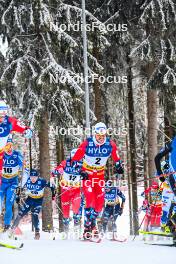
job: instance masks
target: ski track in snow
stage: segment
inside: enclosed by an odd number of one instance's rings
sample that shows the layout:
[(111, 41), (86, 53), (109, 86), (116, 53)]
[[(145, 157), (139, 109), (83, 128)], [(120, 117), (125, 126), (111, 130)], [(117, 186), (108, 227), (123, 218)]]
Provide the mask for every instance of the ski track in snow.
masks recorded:
[(80, 264), (101, 263), (109, 263), (114, 262), (126, 264), (130, 264), (132, 263), (139, 264), (143, 263), (144, 264), (152, 263), (159, 264), (169, 263), (173, 262), (175, 255), (175, 248), (162, 247), (149, 245), (145, 245), (142, 241), (131, 241), (124, 243), (120, 243), (107, 241), (103, 241), (99, 244), (86, 242), (82, 242), (78, 240), (54, 240), (56, 241), (42, 239), (42, 236), (41, 240), (37, 241), (31, 240), (24, 240), (24, 248), (20, 251), (4, 248), (0, 248), (0, 263), (7, 264), (11, 263), (16, 264), (21, 264), (42, 263), (42, 264), (57, 263), (67, 264), (74, 263)]

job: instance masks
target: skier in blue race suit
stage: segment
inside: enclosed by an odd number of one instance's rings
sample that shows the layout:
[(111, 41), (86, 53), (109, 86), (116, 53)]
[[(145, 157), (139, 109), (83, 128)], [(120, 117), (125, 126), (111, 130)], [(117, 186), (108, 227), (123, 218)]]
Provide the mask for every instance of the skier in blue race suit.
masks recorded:
[(34, 169), (30, 169), (30, 176), (25, 185), (24, 186), (27, 197), (27, 198), (24, 203), (20, 208), (17, 216), (12, 226), (11, 231), (13, 233), (15, 229), (18, 225), (20, 221), (24, 216), (28, 214), (29, 210), (32, 214), (34, 227), (35, 229), (35, 239), (39, 240), (40, 236), (39, 219), (39, 214), (41, 210), (43, 201), (45, 187), (49, 187), (51, 189), (53, 198), (55, 195), (55, 187), (50, 185), (50, 182), (48, 182), (44, 179), (39, 177), (38, 171)]
[[(108, 222), (112, 217), (113, 221), (113, 231), (117, 232), (116, 231), (116, 223), (117, 217), (122, 215), (125, 202), (126, 199), (124, 194), (122, 193), (118, 187), (114, 186), (113, 187), (113, 182), (109, 180), (106, 185), (105, 192), (105, 207), (102, 216), (103, 231), (106, 232)], [(121, 202), (120, 204), (120, 200), (121, 198)]]
[[(155, 163), (157, 171), (157, 175), (161, 178), (159, 178), (161, 182), (165, 182), (166, 181), (169, 187), (173, 194), (173, 196), (172, 201), (173, 199), (176, 203), (176, 136), (174, 136), (171, 142), (168, 144), (162, 149), (160, 151), (156, 156), (155, 159)], [(173, 234), (173, 241), (175, 245), (176, 243), (176, 207), (175, 205), (172, 209), (172, 214), (167, 224), (168, 226), (169, 224), (170, 229)], [(169, 155), (168, 163), (168, 167), (167, 174), (163, 174), (162, 167), (162, 160), (163, 158), (168, 156)]]
[(6, 231), (10, 226), (13, 215), (13, 205), (15, 200), (16, 194), (16, 189), (18, 186), (18, 179), (23, 166), (23, 158), (20, 152), (15, 150), (13, 150), (13, 145), (12, 138), (7, 139), (7, 144), (5, 148), (3, 159), (2, 181), (0, 196), (1, 194), (1, 199), (3, 202), (5, 198), (5, 204), (4, 225), (4, 231)]

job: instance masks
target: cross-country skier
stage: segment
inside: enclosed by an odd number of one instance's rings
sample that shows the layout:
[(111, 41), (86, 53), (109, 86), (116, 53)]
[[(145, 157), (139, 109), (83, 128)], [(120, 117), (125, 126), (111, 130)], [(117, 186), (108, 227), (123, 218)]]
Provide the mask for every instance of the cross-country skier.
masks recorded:
[(4, 101), (0, 100), (0, 186), (1, 184), (2, 172), (3, 158), (4, 152), (4, 148), (6, 145), (8, 137), (11, 132), (18, 132), (22, 134), (27, 138), (31, 138), (33, 134), (33, 131), (28, 127), (20, 123), (17, 118), (11, 117), (10, 117), (7, 115), (9, 108)]
[[(115, 231), (116, 233), (117, 229), (116, 223), (117, 217), (122, 215), (126, 199), (124, 194), (122, 193), (118, 187), (114, 186), (113, 185), (113, 181), (109, 180), (110, 181), (107, 181), (105, 189), (105, 207), (103, 211), (102, 218), (102, 224), (104, 233), (105, 233), (107, 229), (107, 225), (109, 220), (112, 219), (113, 224), (112, 229), (114, 233)], [(116, 185), (116, 182), (115, 183)]]
[[(58, 173), (60, 179), (59, 183), (61, 187), (61, 204), (63, 216), (64, 231), (68, 233), (70, 218), (70, 211), (71, 205), (74, 215), (74, 225), (78, 225), (79, 223), (78, 215), (81, 203), (81, 191), (80, 187), (82, 176), (82, 162), (73, 162), (73, 164), (71, 164), (71, 159), (74, 155), (77, 149), (73, 149), (67, 159), (62, 161), (59, 166), (56, 167), (54, 171), (54, 172), (57, 176)], [(83, 173), (83, 177), (84, 175), (86, 173)]]
[(161, 164), (161, 168), (164, 175), (165, 175), (163, 179), (165, 178), (165, 180), (163, 183), (162, 201), (162, 212), (161, 223), (161, 227), (162, 231), (170, 233), (170, 229), (168, 225), (169, 218), (170, 214), (171, 216), (172, 210), (175, 204), (174, 203), (174, 194), (170, 186), (169, 181), (169, 177), (167, 177), (170, 171), (169, 162), (167, 161), (163, 161)]
[(83, 236), (87, 239), (90, 233), (97, 233), (96, 223), (96, 219), (99, 214), (102, 210), (104, 205), (104, 193), (105, 195), (104, 186), (104, 180), (105, 168), (108, 158), (111, 156), (115, 163), (116, 172), (119, 174), (123, 174), (123, 169), (120, 158), (118, 154), (118, 150), (116, 145), (114, 141), (110, 140), (107, 136), (107, 128), (105, 124), (100, 122), (95, 125), (95, 132), (93, 136), (86, 139), (79, 147), (77, 151), (71, 161), (79, 161), (83, 159), (83, 170), (88, 173), (88, 177), (84, 179), (83, 184), (83, 191), (85, 198), (86, 203), (85, 206), (85, 215), (84, 228), (85, 228)]
[(1, 193), (0, 193), (2, 202), (4, 200), (5, 200), (5, 204), (4, 225), (4, 231), (6, 231), (10, 226), (13, 214), (13, 210), (12, 209), (15, 199), (16, 195), (15, 193), (18, 186), (18, 179), (23, 166), (23, 159), (22, 155), (19, 151), (13, 150), (13, 144), (12, 139), (10, 136), (9, 138), (6, 145), (4, 150), (3, 163), (2, 182), (1, 189)]
[(144, 230), (147, 231), (158, 228), (160, 228), (160, 224), (162, 212), (162, 189), (156, 181), (153, 181), (153, 182), (150, 187), (145, 190), (141, 195), (142, 196), (145, 198), (145, 204), (147, 200), (148, 201), (148, 205), (147, 207), (145, 220), (144, 225)]
[(44, 194), (44, 190), (46, 187), (50, 188), (52, 192), (52, 196), (55, 196), (55, 187), (51, 186), (50, 182), (48, 182), (44, 179), (39, 177), (39, 174), (37, 170), (31, 168), (30, 172), (30, 176), (24, 186), (25, 192), (27, 196), (27, 198), (24, 203), (20, 208), (17, 216), (11, 228), (11, 233), (13, 233), (18, 225), (20, 221), (24, 216), (28, 214), (29, 210), (32, 214), (33, 222), (35, 230), (35, 238), (37, 241), (40, 237), (39, 218), (39, 214), (41, 210), (43, 201)]
[[(156, 155), (155, 160), (155, 164), (157, 171), (157, 175), (160, 176), (160, 180), (161, 182), (165, 182), (166, 178), (165, 176), (167, 176), (167, 181), (174, 195), (174, 200), (176, 203), (176, 136), (174, 136), (171, 142), (167, 144), (166, 145), (163, 149), (161, 149), (159, 153)], [(170, 216), (170, 227), (172, 231), (174, 239), (173, 240), (176, 245), (176, 206), (173, 206), (171, 218)], [(169, 154), (169, 168), (168, 175), (163, 175), (162, 166), (162, 160), (163, 158), (168, 156)], [(173, 130), (173, 134), (175, 133)]]

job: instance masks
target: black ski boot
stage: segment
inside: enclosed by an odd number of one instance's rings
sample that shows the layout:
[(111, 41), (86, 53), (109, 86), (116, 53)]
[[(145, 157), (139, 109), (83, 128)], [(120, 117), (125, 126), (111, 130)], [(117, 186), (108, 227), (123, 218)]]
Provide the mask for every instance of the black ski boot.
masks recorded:
[(3, 231), (4, 232), (6, 232), (8, 229), (9, 231), (10, 225), (5, 225)]
[(37, 240), (41, 239), (40, 238), (40, 233), (37, 229), (37, 231), (35, 231), (35, 235), (34, 239)]
[(90, 240), (92, 237), (92, 232), (91, 227), (86, 227), (84, 228), (83, 239), (86, 240)]

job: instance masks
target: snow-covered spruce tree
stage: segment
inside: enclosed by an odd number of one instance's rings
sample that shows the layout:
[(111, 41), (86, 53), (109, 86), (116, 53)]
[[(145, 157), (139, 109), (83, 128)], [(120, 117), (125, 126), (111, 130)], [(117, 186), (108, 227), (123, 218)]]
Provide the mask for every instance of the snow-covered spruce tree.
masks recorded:
[[(51, 90), (54, 96), (58, 88), (60, 91), (56, 98), (55, 103), (58, 107), (58, 112), (65, 107), (65, 111), (60, 112), (60, 118), (71, 116), (67, 108), (72, 102), (73, 98), (71, 92), (79, 96), (82, 92), (81, 88), (76, 83), (71, 76), (71, 71), (68, 70), (61, 66), (59, 54), (61, 49), (60, 41), (65, 42), (65, 46), (69, 44), (73, 47), (76, 44), (70, 39), (68, 40), (67, 36), (61, 36), (55, 27), (53, 16), (47, 5), (48, 1), (10, 1), (5, 4), (4, 11), (1, 22), (5, 29), (5, 34), (8, 38), (9, 43), (9, 47), (6, 59), (6, 67), (1, 77), (3, 88), (6, 88), (7, 97), (12, 105), (16, 105), (17, 109), (20, 105), (20, 110), (23, 115), (24, 111), (28, 114), (31, 109), (39, 116), (39, 134), (40, 168), (41, 176), (48, 179), (50, 172), (49, 147), (48, 130), (48, 110), (50, 106)], [(48, 227), (52, 228), (52, 217), (51, 194), (46, 190), (43, 212), (43, 229), (47, 231)], [(56, 74), (56, 73), (67, 78), (68, 87), (56, 86), (51, 86), (49, 78), (49, 74)]]
[[(88, 27), (87, 26), (88, 44), (88, 59), (90, 68), (89, 71), (90, 76), (97, 76), (97, 77), (106, 75), (105, 69), (99, 64), (102, 60), (102, 56), (106, 47), (110, 45), (110, 44), (107, 40), (108, 33), (104, 27), (104, 23), (100, 22), (99, 17), (94, 15), (95, 7), (99, 5), (100, 1), (95, 0), (93, 4), (91, 1), (86, 1), (86, 9), (89, 11), (86, 11), (86, 20)], [(91, 105), (97, 119), (100, 120), (102, 115), (101, 110), (101, 85), (98, 79), (99, 78), (95, 78), (89, 85), (91, 93), (90, 92), (91, 100)], [(71, 16), (71, 21), (73, 21), (73, 17), (75, 23), (81, 22), (79, 16), (78, 18), (78, 13), (82, 14), (81, 7), (81, 1), (69, 1), (65, 0), (63, 6), (64, 11), (65, 9), (65, 14), (73, 14), (75, 17)], [(73, 29), (73, 23), (68, 23), (69, 26)], [(72, 12), (74, 8), (75, 12)], [(82, 46), (81, 42), (79, 46)], [(76, 32), (73, 33), (76, 35)], [(81, 31), (82, 34), (82, 28)]]
[(136, 46), (131, 52), (131, 56), (134, 56), (138, 58), (138, 61), (142, 61), (145, 71), (142, 73), (147, 75), (148, 81), (148, 87), (156, 89), (164, 89), (175, 90), (176, 80), (176, 70), (175, 66), (176, 56), (176, 37), (175, 33), (176, 19), (176, 5), (175, 1), (171, 0), (146, 0), (141, 7), (143, 11), (140, 17), (139, 22), (140, 29), (142, 33), (141, 38), (136, 41)]
[[(132, 50), (131, 54), (133, 57), (138, 57), (137, 61), (139, 61), (142, 65), (142, 74), (146, 77), (147, 81), (147, 87), (155, 89), (161, 89), (160, 95), (167, 90), (169, 95), (171, 89), (174, 93), (176, 82), (176, 70), (175, 66), (176, 54), (176, 37), (174, 33), (176, 24), (176, 4), (171, 0), (165, 0), (167, 1), (159, 0), (152, 0), (148, 1), (145, 1), (141, 8), (143, 11), (140, 17), (139, 24), (141, 32), (141, 38), (137, 40), (138, 45)], [(154, 162), (154, 158), (157, 152), (157, 128), (158, 128), (156, 120), (157, 118), (157, 112), (153, 106), (157, 103), (157, 99), (158, 95), (156, 91), (148, 91), (148, 152), (149, 164), (148, 162), (149, 175), (153, 174), (155, 170)], [(167, 105), (166, 99), (164, 104)]]
[[(73, 79), (83, 72), (82, 48), (80, 36), (71, 36), (60, 28), (58, 23), (71, 24), (71, 12), (74, 12), (73, 17), (81, 18), (81, 10), (72, 6), (66, 5), (59, 1), (48, 1), (44, 0), (32, 1), (11, 1), (3, 2), (3, 10), (1, 20), (1, 32), (8, 40), (9, 45), (5, 63), (5, 68), (1, 75), (1, 87), (5, 90), (7, 99), (17, 112), (20, 112), (25, 117), (29, 117), (29, 112), (38, 117), (40, 156), (40, 169), (42, 176), (48, 179), (49, 175), (49, 151), (48, 147), (49, 143), (48, 136), (48, 118), (60, 127), (63, 126), (68, 127), (76, 123), (78, 120), (83, 119), (82, 111), (78, 111), (83, 108), (82, 98), (83, 94), (82, 86)], [(45, 199), (43, 214), (43, 229), (47, 230), (47, 226), (52, 227), (51, 212), (51, 196), (47, 192)], [(90, 61), (96, 62), (97, 67), (101, 67), (91, 54), (89, 54)], [(88, 12), (91, 21), (98, 20)]]

